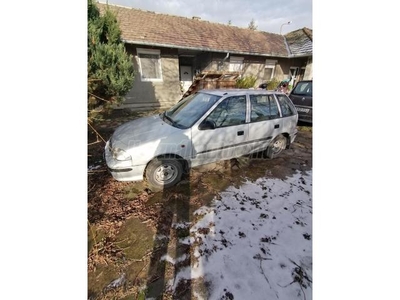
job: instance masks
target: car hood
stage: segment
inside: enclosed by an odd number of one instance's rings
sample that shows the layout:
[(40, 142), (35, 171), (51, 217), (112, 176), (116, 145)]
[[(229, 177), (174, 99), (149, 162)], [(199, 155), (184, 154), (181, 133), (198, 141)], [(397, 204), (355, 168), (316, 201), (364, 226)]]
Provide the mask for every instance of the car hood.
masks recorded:
[(165, 139), (177, 133), (182, 133), (182, 129), (177, 128), (163, 121), (159, 115), (155, 115), (147, 117), (141, 118), (126, 123), (118, 127), (115, 131), (111, 139), (113, 147), (117, 147), (128, 148), (132, 146), (158, 140)]

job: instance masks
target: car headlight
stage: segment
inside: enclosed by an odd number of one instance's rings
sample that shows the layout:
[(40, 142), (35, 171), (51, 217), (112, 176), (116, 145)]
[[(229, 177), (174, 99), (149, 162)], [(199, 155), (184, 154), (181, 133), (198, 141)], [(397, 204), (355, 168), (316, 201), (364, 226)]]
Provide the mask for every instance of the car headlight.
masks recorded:
[(114, 148), (113, 150), (112, 148), (113, 157), (114, 159), (122, 161), (129, 160), (131, 159), (131, 156), (125, 151), (119, 148)]

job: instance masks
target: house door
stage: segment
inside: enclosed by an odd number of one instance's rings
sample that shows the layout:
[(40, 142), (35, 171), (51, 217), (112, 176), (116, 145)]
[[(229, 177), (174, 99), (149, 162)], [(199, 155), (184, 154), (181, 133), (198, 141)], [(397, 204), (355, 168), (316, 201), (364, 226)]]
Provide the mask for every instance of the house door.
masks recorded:
[(192, 73), (192, 67), (190, 66), (182, 66), (181, 64), (180, 69), (180, 79), (182, 84), (183, 92), (184, 93), (188, 90), (192, 83), (193, 76)]

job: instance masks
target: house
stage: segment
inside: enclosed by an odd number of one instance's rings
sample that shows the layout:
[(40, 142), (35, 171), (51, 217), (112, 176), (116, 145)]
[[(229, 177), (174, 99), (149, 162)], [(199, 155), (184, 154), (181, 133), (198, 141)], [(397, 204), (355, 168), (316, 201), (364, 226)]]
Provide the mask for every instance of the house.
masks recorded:
[(307, 28), (303, 28), (289, 33), (285, 35), (285, 40), (288, 46), (288, 55), (289, 61), (291, 65), (289, 69), (289, 74), (292, 78), (291, 82), (290, 84), (294, 85), (296, 81), (310, 79), (313, 77), (312, 72), (312, 30)]
[[(97, 4), (101, 12), (108, 8), (115, 13), (119, 22), (121, 31), (121, 37), (125, 44), (127, 52), (133, 55), (136, 74), (132, 89), (125, 97), (124, 107), (136, 109), (162, 108), (171, 106), (181, 99), (197, 74), (208, 71), (231, 72), (238, 72), (243, 76), (257, 76), (256, 85), (274, 78), (281, 80), (293, 75), (298, 79), (309, 76), (313, 73), (307, 63), (312, 62), (312, 38), (308, 44), (303, 40), (304, 36), (299, 34), (287, 35), (291, 38), (287, 41), (284, 36), (276, 34), (205, 21), (196, 17), (190, 18), (175, 16), (114, 5)], [(301, 43), (311, 46), (311, 54), (302, 53)], [(312, 31), (308, 29), (303, 29), (304, 35), (308, 35)]]

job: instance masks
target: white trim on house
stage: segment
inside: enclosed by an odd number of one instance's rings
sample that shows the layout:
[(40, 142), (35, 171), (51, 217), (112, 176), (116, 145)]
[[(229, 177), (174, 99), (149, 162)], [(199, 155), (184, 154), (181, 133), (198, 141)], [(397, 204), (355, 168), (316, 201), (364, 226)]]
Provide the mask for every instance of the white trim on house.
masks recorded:
[(295, 80), (296, 82), (297, 77), (299, 74), (299, 67), (292, 66), (289, 68), (290, 72), (289, 70), (289, 75), (291, 78), (290, 83), (289, 81), (289, 85), (291, 85), (293, 87)]

